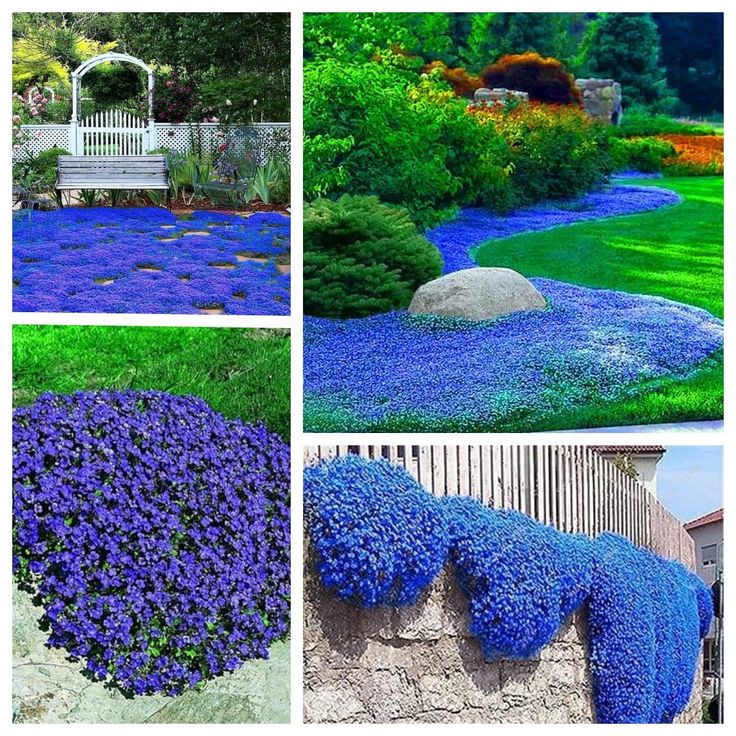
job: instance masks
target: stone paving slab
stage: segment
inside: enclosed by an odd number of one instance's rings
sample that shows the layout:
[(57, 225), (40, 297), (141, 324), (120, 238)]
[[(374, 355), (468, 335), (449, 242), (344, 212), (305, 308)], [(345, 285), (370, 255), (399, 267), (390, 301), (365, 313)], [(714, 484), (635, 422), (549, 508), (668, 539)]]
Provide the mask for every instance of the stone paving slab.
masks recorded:
[(44, 609), (33, 604), (31, 595), (16, 588), (13, 595), (13, 721), (20, 723), (288, 723), (290, 718), (290, 640), (278, 641), (270, 647), (270, 660), (255, 660), (247, 663), (235, 672), (211, 680), (202, 690), (188, 691), (177, 697), (158, 695), (127, 697), (117, 689), (102, 682), (94, 682), (82, 673), (80, 663), (70, 662), (65, 650), (46, 648), (46, 634), (38, 626)]

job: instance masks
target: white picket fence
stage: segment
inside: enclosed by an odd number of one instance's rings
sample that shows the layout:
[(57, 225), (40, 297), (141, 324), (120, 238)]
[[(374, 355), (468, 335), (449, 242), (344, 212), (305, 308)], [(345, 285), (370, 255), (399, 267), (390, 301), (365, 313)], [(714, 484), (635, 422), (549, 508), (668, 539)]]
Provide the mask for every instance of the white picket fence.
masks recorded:
[(127, 111), (111, 109), (104, 111), (99, 111), (78, 122), (76, 144), (71, 152), (77, 155), (118, 156), (146, 155), (149, 151), (155, 149), (155, 134), (153, 139), (146, 120)]
[(368, 458), (384, 458), (403, 467), (429, 491), (436, 495), (469, 495), (494, 508), (513, 508), (566, 532), (583, 533), (593, 538), (604, 531), (616, 532), (642, 546), (670, 559), (678, 559), (691, 569), (695, 568), (694, 543), (681, 524), (645, 487), (590, 448), (581, 446), (536, 445), (532, 446), (440, 445), (394, 445), (328, 446), (322, 445), (305, 448), (305, 463), (311, 464), (320, 460), (351, 453)]

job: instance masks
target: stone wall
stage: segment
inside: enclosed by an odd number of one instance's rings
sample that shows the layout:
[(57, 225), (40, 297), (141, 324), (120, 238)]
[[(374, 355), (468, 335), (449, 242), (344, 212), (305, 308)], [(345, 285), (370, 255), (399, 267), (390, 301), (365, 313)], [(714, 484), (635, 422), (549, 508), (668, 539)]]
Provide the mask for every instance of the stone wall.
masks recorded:
[(582, 93), (584, 109), (593, 118), (614, 124), (619, 124), (623, 113), (622, 106), (622, 96), (620, 84), (612, 79), (602, 79), (590, 78), (588, 79), (577, 79), (576, 84)]
[[(311, 566), (307, 564), (304, 583), (304, 717), (306, 722), (383, 722), (589, 723), (594, 721), (590, 672), (588, 666), (585, 615), (580, 611), (568, 620), (554, 641), (533, 660), (484, 662), (477, 640), (467, 633), (467, 601), (448, 570), (443, 571), (419, 604), (403, 609), (360, 609), (348, 606), (326, 592)], [(701, 677), (699, 673), (689, 708), (679, 720), (683, 722), (700, 722)]]

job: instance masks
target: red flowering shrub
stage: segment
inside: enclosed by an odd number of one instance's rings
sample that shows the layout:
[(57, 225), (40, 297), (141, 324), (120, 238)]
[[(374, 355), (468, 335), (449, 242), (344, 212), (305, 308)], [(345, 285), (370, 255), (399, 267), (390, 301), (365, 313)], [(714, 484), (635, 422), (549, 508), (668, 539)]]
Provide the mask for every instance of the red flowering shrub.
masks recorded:
[(184, 79), (178, 71), (175, 70), (158, 79), (154, 87), (153, 107), (155, 119), (173, 123), (180, 123), (188, 120), (195, 104), (195, 87), (192, 81)]
[(506, 55), (496, 62), (483, 70), (482, 75), (486, 88), (504, 88), (528, 92), (531, 100), (564, 105), (582, 105), (582, 96), (573, 77), (565, 68), (561, 62), (553, 57), (543, 57), (534, 51), (521, 54)]

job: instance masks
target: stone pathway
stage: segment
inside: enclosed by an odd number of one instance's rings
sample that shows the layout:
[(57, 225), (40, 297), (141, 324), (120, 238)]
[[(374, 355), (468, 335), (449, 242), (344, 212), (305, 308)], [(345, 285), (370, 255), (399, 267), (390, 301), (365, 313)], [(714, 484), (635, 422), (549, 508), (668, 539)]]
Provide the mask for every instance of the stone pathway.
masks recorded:
[(702, 421), (666, 424), (635, 425), (599, 428), (591, 428), (571, 430), (560, 430), (561, 432), (610, 433), (626, 433), (637, 432), (644, 433), (665, 432), (688, 433), (700, 433), (719, 432), (723, 431), (723, 420), (716, 420), (714, 421)]
[(191, 690), (177, 697), (161, 695), (126, 697), (117, 689), (102, 682), (95, 682), (82, 674), (80, 664), (69, 661), (64, 650), (50, 649), (45, 646), (46, 634), (40, 630), (38, 622), (43, 612), (42, 608), (34, 605), (30, 594), (15, 589), (13, 596), (13, 721), (20, 723), (288, 723), (290, 718), (290, 693), (289, 640), (277, 642), (270, 647), (270, 660), (255, 660), (247, 663), (237, 671), (214, 679), (201, 690)]

